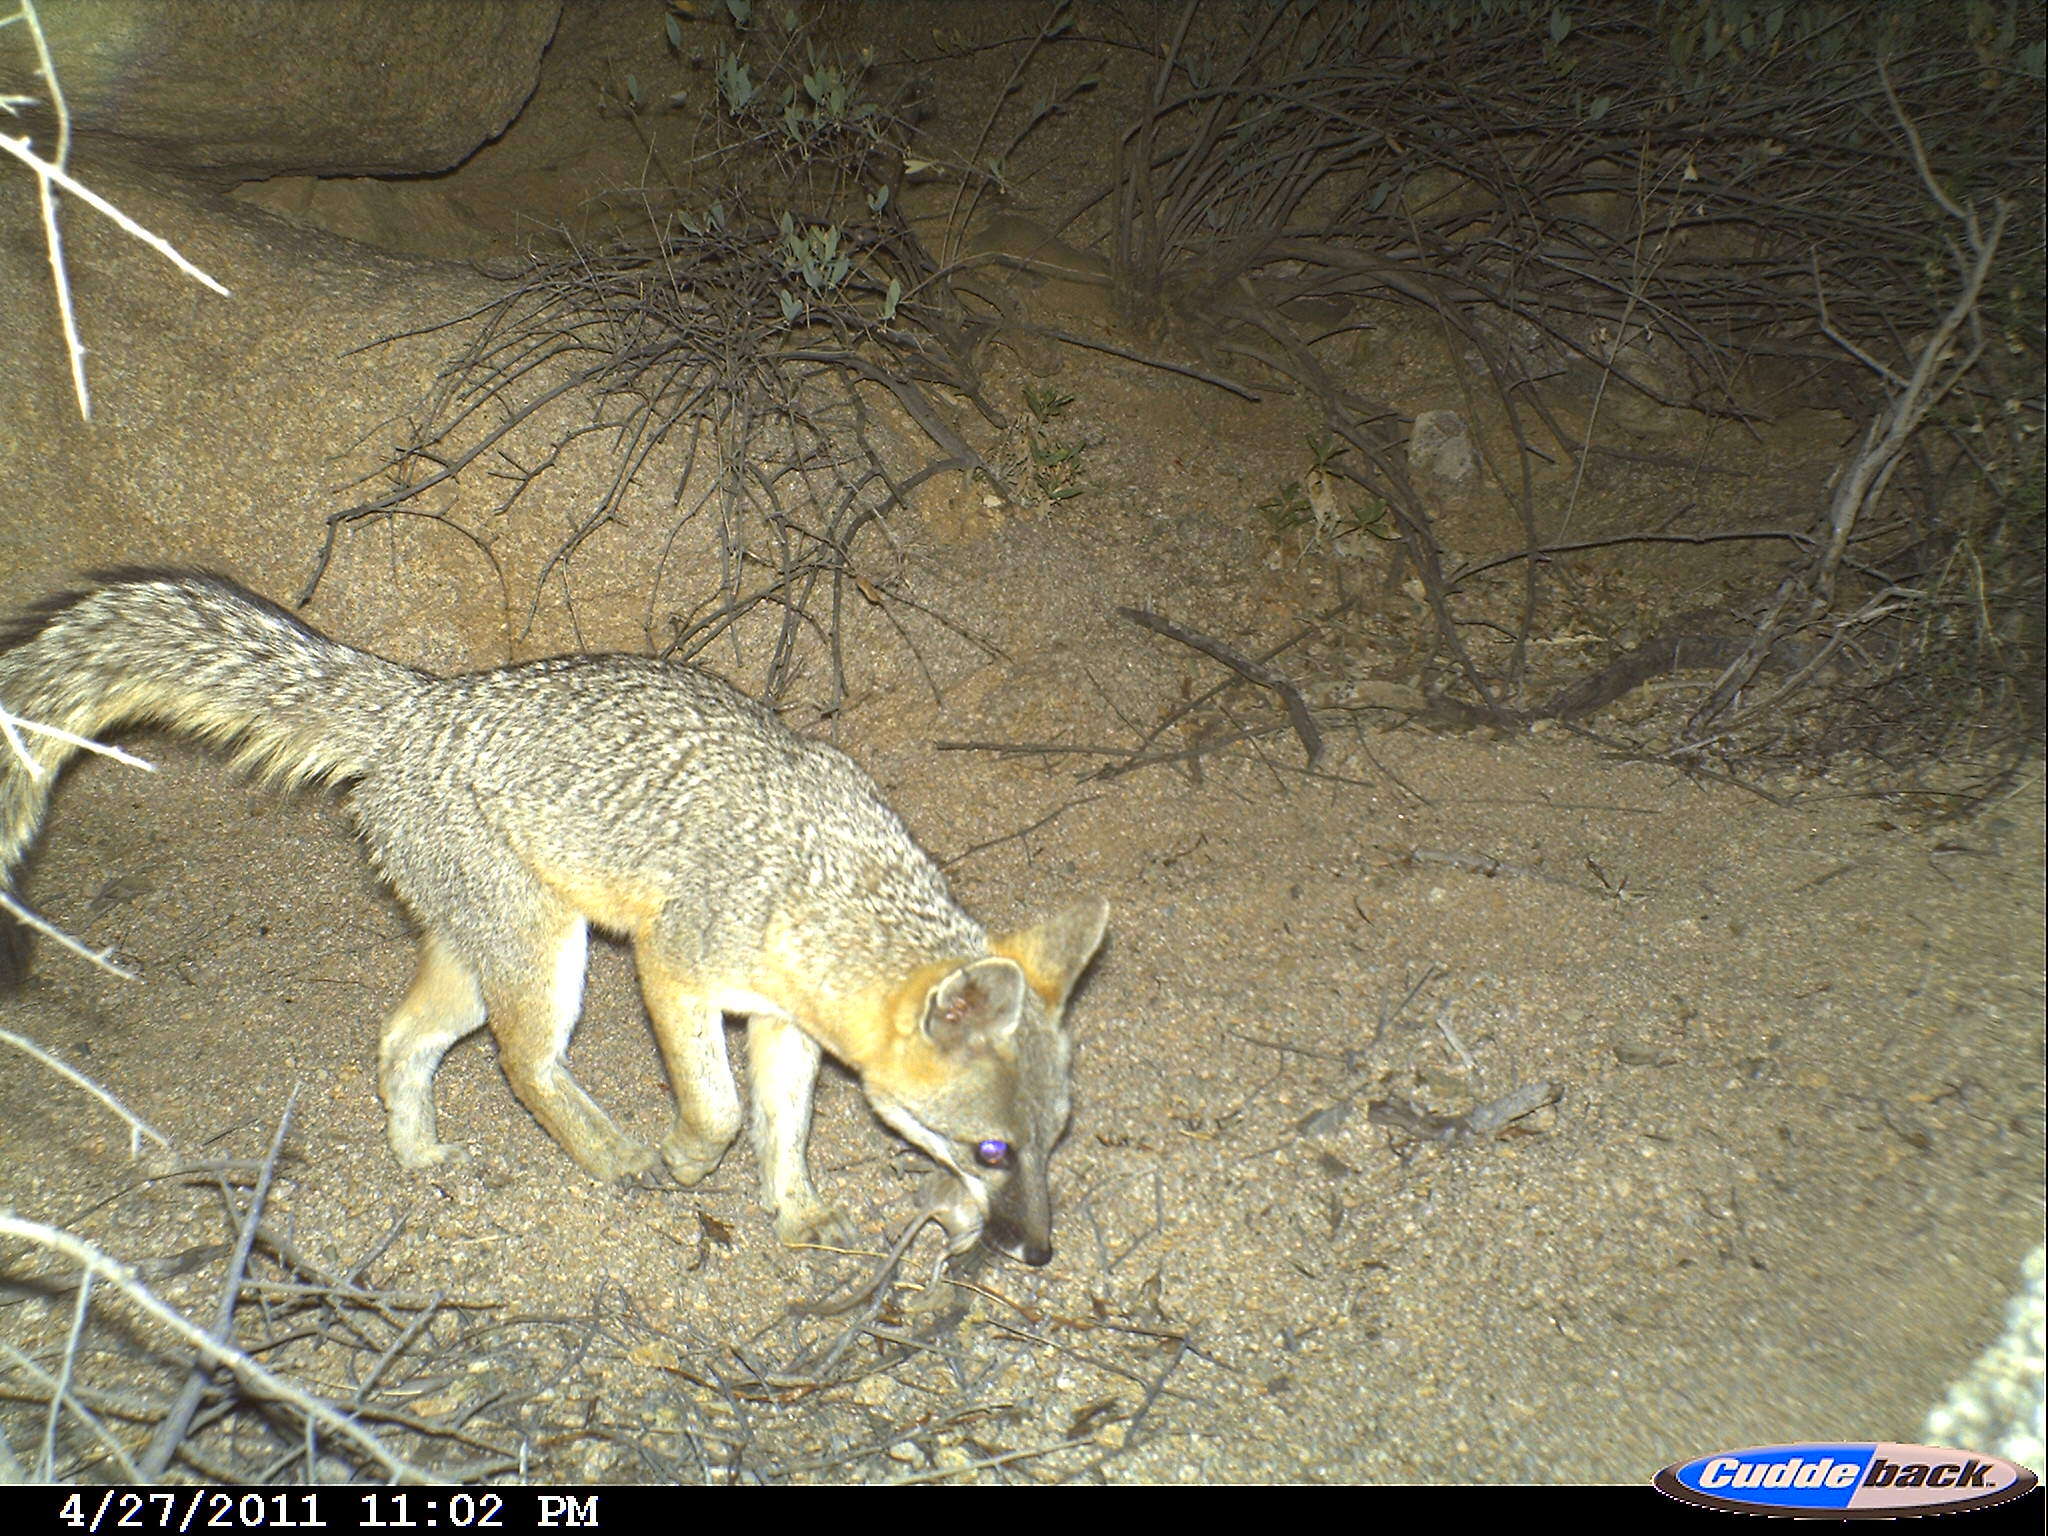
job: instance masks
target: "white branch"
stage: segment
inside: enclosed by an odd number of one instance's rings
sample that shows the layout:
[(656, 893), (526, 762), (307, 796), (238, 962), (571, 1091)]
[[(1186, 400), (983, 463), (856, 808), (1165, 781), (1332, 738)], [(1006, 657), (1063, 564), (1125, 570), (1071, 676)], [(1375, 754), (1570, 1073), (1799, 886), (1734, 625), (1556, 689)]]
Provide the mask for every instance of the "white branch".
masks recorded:
[(12, 1045), (96, 1097), (131, 1126), (131, 1132), (144, 1135), (168, 1150), (173, 1143), (144, 1120), (130, 1111), (109, 1092), (30, 1040), (0, 1028), (0, 1043)]
[(0, 134), (0, 148), (19, 159), (36, 173), (83, 200), (114, 222), (127, 233), (153, 248), (188, 275), (222, 296), (229, 296), (231, 291), (186, 259), (166, 241), (145, 228), (55, 165), (34, 153), (26, 140)]
[(95, 965), (127, 980), (137, 980), (136, 974), (112, 960), (108, 951), (93, 950), (43, 918), (5, 889), (0, 889), (0, 907), (28, 927), (46, 936)]
[(104, 744), (64, 729), (14, 715), (0, 704), (0, 731), (32, 778), (42, 776), (47, 770), (27, 749), (17, 733), (21, 729), (62, 741), (74, 747), (101, 755), (145, 771), (157, 772), (155, 765), (122, 749)]
[(308, 1420), (358, 1448), (399, 1481), (429, 1484), (443, 1480), (396, 1455), (374, 1434), (265, 1367), (239, 1349), (220, 1342), (155, 1295), (136, 1278), (133, 1269), (68, 1232), (0, 1211), (0, 1234), (42, 1245), (74, 1261), (86, 1275), (104, 1279), (138, 1308), (203, 1355), (230, 1372), (250, 1390), (292, 1406)]

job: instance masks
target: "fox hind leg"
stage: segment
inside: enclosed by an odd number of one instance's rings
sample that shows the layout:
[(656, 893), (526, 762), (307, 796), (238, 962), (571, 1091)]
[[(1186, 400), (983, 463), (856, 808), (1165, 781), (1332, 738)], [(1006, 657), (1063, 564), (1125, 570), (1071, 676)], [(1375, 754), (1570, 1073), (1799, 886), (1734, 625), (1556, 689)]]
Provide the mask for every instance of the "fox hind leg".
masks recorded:
[(566, 1065), (567, 1046), (581, 1011), (587, 943), (585, 919), (541, 883), (533, 866), (486, 816), (484, 799), (445, 765), (369, 773), (351, 794), (351, 807), (376, 862), (428, 935), (414, 988), (385, 1027), (380, 1080), (390, 1114), (391, 1145), (408, 1166), (431, 1166), (449, 1154), (435, 1138), (429, 1085), (434, 1067), (454, 1039), (486, 1020), (499, 1046), (500, 1063), (515, 1093), (556, 1142), (595, 1178), (608, 1181), (639, 1177), (659, 1165), (654, 1149), (629, 1139), (576, 1082)]
[(482, 990), (502, 1064), (513, 1090), (549, 1134), (593, 1177), (610, 1183), (650, 1174), (659, 1162), (655, 1150), (626, 1136), (571, 1075), (565, 1059), (569, 1040), (581, 1011), (587, 944), (587, 926), (580, 916), (566, 915), (528, 955), (495, 958), (482, 967)]
[(422, 941), (415, 979), (406, 996), (384, 1025), (380, 1045), (379, 1090), (387, 1111), (387, 1138), (400, 1164), (420, 1171), (443, 1164), (464, 1151), (459, 1145), (438, 1140), (431, 1079), (450, 1046), (485, 1023), (485, 1006), (475, 971), (431, 933)]

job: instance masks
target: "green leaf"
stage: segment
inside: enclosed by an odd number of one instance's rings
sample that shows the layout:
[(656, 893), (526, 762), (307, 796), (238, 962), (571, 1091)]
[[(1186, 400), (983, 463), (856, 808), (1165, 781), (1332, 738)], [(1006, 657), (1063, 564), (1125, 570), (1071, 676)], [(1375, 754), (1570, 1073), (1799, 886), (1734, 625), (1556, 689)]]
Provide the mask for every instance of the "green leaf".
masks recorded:
[(743, 112), (754, 99), (756, 88), (744, 63), (731, 53), (721, 53), (717, 70), (717, 80), (729, 110), (736, 114)]

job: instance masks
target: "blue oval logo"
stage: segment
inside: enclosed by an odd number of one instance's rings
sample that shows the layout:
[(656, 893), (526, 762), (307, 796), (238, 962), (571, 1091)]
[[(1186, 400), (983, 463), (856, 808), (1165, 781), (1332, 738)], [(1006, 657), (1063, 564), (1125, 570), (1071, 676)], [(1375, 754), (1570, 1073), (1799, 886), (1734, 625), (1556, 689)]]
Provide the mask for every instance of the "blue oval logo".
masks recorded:
[(1793, 1444), (1725, 1451), (1667, 1467), (1656, 1475), (1653, 1486), (1672, 1498), (1703, 1507), (1749, 1513), (1893, 1518), (1921, 1514), (1950, 1513), (2001, 1503), (2029, 1493), (2039, 1480), (2032, 1471), (1998, 1457), (1954, 1449), (1890, 1442)]

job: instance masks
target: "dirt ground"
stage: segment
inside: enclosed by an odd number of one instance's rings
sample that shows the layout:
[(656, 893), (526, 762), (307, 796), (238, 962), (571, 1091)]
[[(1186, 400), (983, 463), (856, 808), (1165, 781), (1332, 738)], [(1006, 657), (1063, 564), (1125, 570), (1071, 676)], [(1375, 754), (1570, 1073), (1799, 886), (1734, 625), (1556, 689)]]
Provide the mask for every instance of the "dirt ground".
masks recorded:
[[(926, 1165), (870, 1117), (849, 1077), (827, 1073), (812, 1147), (823, 1187), (861, 1214), (871, 1256), (793, 1254), (776, 1245), (743, 1143), (702, 1188), (618, 1191), (590, 1184), (511, 1098), (487, 1036), (457, 1046), (437, 1079), (443, 1131), (475, 1153), (458, 1171), (415, 1177), (388, 1156), (374, 1085), (374, 1028), (410, 978), (409, 925), (360, 855), (340, 803), (250, 789), (208, 752), (154, 733), (123, 738), (162, 772), (85, 761), (60, 787), (27, 890), (40, 910), (137, 967), (126, 983), (44, 948), (4, 1022), (91, 1076), (195, 1157), (260, 1160), (292, 1103), (268, 1220), (312, 1261), (387, 1297), (382, 1335), (344, 1300), (304, 1311), (281, 1289), (243, 1305), (243, 1345), (334, 1401), (361, 1393), (472, 1438), (399, 1438), (420, 1463), (561, 1481), (1250, 1481), (1633, 1482), (1709, 1449), (1792, 1441), (1918, 1439), (1926, 1413), (1989, 1341), (2044, 1222), (2044, 792), (2038, 765), (1975, 819), (1956, 823), (1822, 779), (1728, 782), (1625, 759), (1564, 729), (1509, 736), (1422, 730), (1399, 708), (1422, 618), (1380, 568), (1274, 531), (1254, 510), (1308, 463), (1293, 406), (1237, 404), (1110, 358), (1063, 363), (1088, 491), (1038, 512), (935, 510), (904, 534), (912, 592), (1001, 652), (934, 625), (912, 629), (938, 688), (877, 623), (833, 733), (877, 778), (976, 915), (998, 929), (1081, 892), (1111, 902), (1110, 939), (1074, 1002), (1075, 1120), (1054, 1167), (1058, 1255), (1042, 1272), (1005, 1262), (942, 1277), (927, 1233), (886, 1292), (843, 1313), (817, 1307), (869, 1273), (912, 1209)], [(119, 1120), (39, 1066), (0, 1051), (0, 1203), (127, 1259), (166, 1301), (210, 1319), (231, 1230), (205, 1181), (144, 1177)], [(1147, 607), (1257, 653), (1334, 603), (1360, 599), (1290, 663), (1318, 703), (1329, 749), (1312, 771), (1288, 734), (1107, 779), (1087, 752), (936, 750), (934, 742), (1129, 744), (1223, 670), (1114, 612)], [(624, 951), (594, 945), (577, 1075), (629, 1130), (658, 1138), (669, 1098)], [(1791, 519), (1817, 503), (1842, 422), (1798, 417), (1760, 452), (1684, 422), (1681, 453), (1729, 467), (1686, 487), (1708, 519), (1767, 496)], [(71, 1325), (66, 1265), (15, 1252), (0, 1276), (0, 1338), (44, 1357)], [(502, 173), (530, 127), (557, 150), (588, 60), (624, 46), (572, 7), (536, 109), (478, 172)], [(166, 1341), (101, 1310), (75, 1372), (113, 1420)], [(1597, 568), (1609, 617), (1742, 573), (1638, 555)], [(1638, 472), (1582, 485), (1586, 528), (1621, 527), (1667, 487)], [(1708, 678), (1681, 675), (1621, 701), (1597, 730), (1683, 705)], [(1535, 1109), (1488, 1135), (1444, 1123), (1522, 1090)], [(1446, 536), (1474, 549), (1513, 532), (1473, 506), (1447, 511)], [(1278, 718), (1242, 686), (1200, 728)], [(0, 1401), (0, 1426), (19, 1447), (39, 1413)]]

